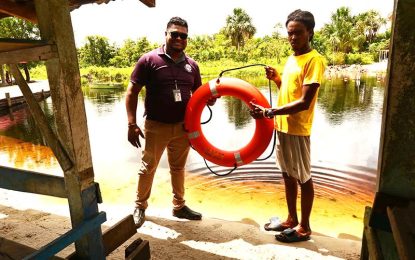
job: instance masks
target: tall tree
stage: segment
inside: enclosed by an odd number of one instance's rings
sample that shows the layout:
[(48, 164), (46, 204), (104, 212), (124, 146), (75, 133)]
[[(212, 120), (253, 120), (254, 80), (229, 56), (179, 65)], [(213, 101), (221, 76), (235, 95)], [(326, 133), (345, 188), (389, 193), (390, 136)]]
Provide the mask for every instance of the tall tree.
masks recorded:
[(102, 36), (96, 35), (87, 36), (85, 45), (79, 49), (80, 62), (82, 66), (94, 65), (97, 66), (108, 66), (111, 58), (115, 56), (116, 49), (115, 46), (110, 46), (108, 38)]
[(115, 56), (115, 57), (110, 60), (110, 64), (117, 67), (126, 67), (133, 66), (138, 60), (142, 55), (153, 49), (157, 47), (157, 44), (152, 43), (145, 37), (141, 37), (135, 41), (130, 39), (125, 40), (123, 44)]
[(10, 17), (6, 18), (0, 19), (0, 38), (26, 39), (40, 39), (40, 32), (38, 26), (29, 22), (25, 20), (14, 17)]
[(346, 7), (341, 7), (332, 14), (330, 23), (325, 25), (322, 29), (323, 36), (325, 36), (332, 46), (331, 47), (333, 51), (340, 51), (346, 53), (351, 52), (353, 47), (354, 42), (353, 42), (356, 30), (354, 28), (354, 19), (350, 12), (350, 9)]
[(233, 11), (233, 15), (228, 16), (226, 20), (226, 25), (224, 28), (224, 34), (232, 40), (232, 45), (236, 47), (238, 51), (243, 47), (247, 39), (252, 38), (256, 32), (256, 28), (252, 24), (252, 19), (243, 9), (239, 8), (235, 8)]
[[(24, 39), (36, 40), (40, 39), (40, 33), (39, 29), (37, 25), (32, 23), (25, 20), (14, 17), (10, 17), (6, 18), (0, 19), (0, 38)], [(24, 70), (26, 77), (26, 81), (30, 81), (30, 76), (27, 61), (23, 61), (22, 66)], [(0, 70), (3, 70), (3, 66), (0, 66)]]
[(369, 11), (359, 14), (356, 18), (356, 25), (361, 33), (366, 36), (366, 43), (371, 44), (375, 39), (379, 30), (382, 26), (386, 24), (386, 19), (382, 17), (381, 16), (377, 11), (373, 10), (369, 10)]

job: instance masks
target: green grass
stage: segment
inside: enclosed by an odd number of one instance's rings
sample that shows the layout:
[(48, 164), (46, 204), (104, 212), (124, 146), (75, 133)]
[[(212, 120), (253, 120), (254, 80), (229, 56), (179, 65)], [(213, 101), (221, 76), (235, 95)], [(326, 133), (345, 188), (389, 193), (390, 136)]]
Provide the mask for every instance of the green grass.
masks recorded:
[[(83, 86), (93, 82), (123, 83), (124, 85), (128, 85), (129, 80), (133, 67), (120, 68), (112, 67), (104, 67), (90, 66), (88, 67), (80, 68), (81, 80)], [(216, 77), (224, 70), (226, 70), (240, 67), (260, 63), (276, 67), (280, 72), (282, 68), (281, 65), (275, 64), (275, 61), (266, 60), (260, 61), (253, 61), (245, 63), (226, 59), (221, 59), (223, 60), (199, 63), (200, 70), (203, 78), (212, 78)], [(225, 72), (222, 76), (243, 78), (246, 77), (252, 77), (265, 75), (263, 66), (257, 66), (228, 72)], [(46, 69), (44, 65), (42, 64), (30, 70), (31, 78), (41, 80), (47, 79)]]

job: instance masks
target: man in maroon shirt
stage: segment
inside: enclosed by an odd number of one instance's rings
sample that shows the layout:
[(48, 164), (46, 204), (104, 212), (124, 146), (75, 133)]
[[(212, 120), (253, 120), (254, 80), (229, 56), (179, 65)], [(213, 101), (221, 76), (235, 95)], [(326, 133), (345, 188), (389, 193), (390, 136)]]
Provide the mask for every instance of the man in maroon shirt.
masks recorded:
[[(145, 138), (145, 144), (139, 176), (135, 211), (133, 215), (136, 226), (140, 227), (145, 221), (145, 210), (148, 205), (147, 201), (150, 196), (154, 175), (163, 152), (167, 147), (167, 153), (170, 170), (173, 193), (173, 216), (193, 220), (200, 220), (203, 216), (185, 205), (184, 194), (185, 190), (184, 185), (185, 174), (184, 170), (190, 146), (183, 125), (185, 110), (192, 93), (201, 85), (201, 78), (199, 68), (196, 62), (184, 53), (187, 44), (188, 26), (186, 21), (178, 17), (172, 17), (168, 23), (165, 34), (167, 40), (164, 45), (143, 55), (138, 61), (132, 73), (126, 95), (126, 106), (128, 121), (128, 140), (134, 147), (141, 147), (139, 137)], [(138, 95), (143, 86), (146, 86), (145, 107), (146, 118), (144, 125), (144, 134), (136, 123), (136, 115)], [(213, 99), (210, 104), (214, 103)]]

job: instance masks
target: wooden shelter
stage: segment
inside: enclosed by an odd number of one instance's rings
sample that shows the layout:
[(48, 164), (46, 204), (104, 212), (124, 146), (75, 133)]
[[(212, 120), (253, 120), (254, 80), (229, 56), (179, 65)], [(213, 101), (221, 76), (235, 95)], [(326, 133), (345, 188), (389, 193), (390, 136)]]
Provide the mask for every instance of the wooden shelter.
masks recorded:
[[(9, 64), (18, 84), (22, 91), (39, 128), (56, 157), (64, 172), (64, 178), (4, 167), (0, 167), (0, 187), (14, 190), (67, 198), (70, 210), (73, 229), (39, 250), (35, 250), (24, 259), (45, 259), (52, 256), (71, 243), (75, 242), (76, 252), (73, 256), (78, 259), (102, 259), (119, 245), (124, 238), (131, 236), (130, 230), (132, 218), (128, 217), (102, 235), (100, 225), (106, 220), (105, 212), (98, 212), (98, 204), (101, 200), (99, 186), (94, 181), (94, 173), (91, 156), (84, 104), (80, 82), (80, 76), (72, 26), (70, 18), (70, 11), (90, 3), (106, 3), (110, 0), (0, 0), (0, 18), (14, 16), (38, 23), (42, 40), (33, 42), (0, 40), (0, 64)], [(415, 226), (413, 222), (415, 215), (415, 56), (415, 20), (412, 16), (415, 12), (415, 0), (394, 0), (392, 39), (389, 53), (388, 80), (385, 98), (379, 161), (377, 192), (373, 207), (367, 210), (362, 248), (362, 259), (415, 259)], [(46, 60), (48, 77), (55, 113), (57, 133), (52, 130), (16, 65), (21, 60)], [(148, 6), (155, 6), (155, 0), (139, 0)]]
[[(42, 40), (36, 41), (30, 40), (0, 39), (0, 64), (9, 64), (12, 73), (24, 96), (37, 125), (49, 146), (54, 153), (64, 173), (64, 177), (60, 177), (0, 166), (0, 188), (59, 197), (67, 198), (71, 217), (72, 229), (39, 250), (31, 249), (27, 250), (27, 246), (22, 246), (22, 252), (29, 252), (23, 259), (48, 259), (69, 245), (75, 243), (76, 252), (69, 258), (84, 259), (102, 259), (137, 232), (131, 215), (122, 220), (103, 235), (101, 229), (101, 224), (106, 221), (105, 212), (98, 212), (98, 203), (102, 202), (98, 183), (94, 182), (94, 176), (83, 95), (82, 95), (79, 69), (72, 25), (70, 15), (70, 11), (89, 3), (108, 3), (110, 0), (0, 0), (0, 19), (12, 16), (22, 18), (39, 25)], [(36, 61), (39, 60), (46, 61), (47, 72), (55, 116), (56, 132), (53, 131), (30, 89), (18, 68), (17, 63), (24, 61)], [(132, 252), (130, 258), (141, 255), (142, 259), (149, 258), (148, 242), (144, 241), (138, 249)], [(139, 0), (149, 7), (155, 7), (155, 0)], [(144, 246), (147, 250), (138, 250)]]

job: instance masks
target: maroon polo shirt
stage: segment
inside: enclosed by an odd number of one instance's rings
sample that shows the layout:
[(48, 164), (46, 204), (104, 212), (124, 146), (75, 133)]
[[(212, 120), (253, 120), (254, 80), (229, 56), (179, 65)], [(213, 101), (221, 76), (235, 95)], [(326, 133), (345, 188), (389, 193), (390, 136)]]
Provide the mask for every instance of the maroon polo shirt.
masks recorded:
[[(192, 94), (201, 84), (201, 78), (199, 68), (196, 62), (185, 54), (176, 64), (169, 56), (165, 54), (164, 46), (151, 51), (140, 57), (130, 77), (131, 82), (146, 87), (145, 106), (145, 111), (148, 119), (165, 123), (175, 123), (184, 121), (185, 108)], [(177, 84), (177, 88), (180, 90), (182, 102), (175, 102), (173, 91), (176, 87), (175, 81)]]

